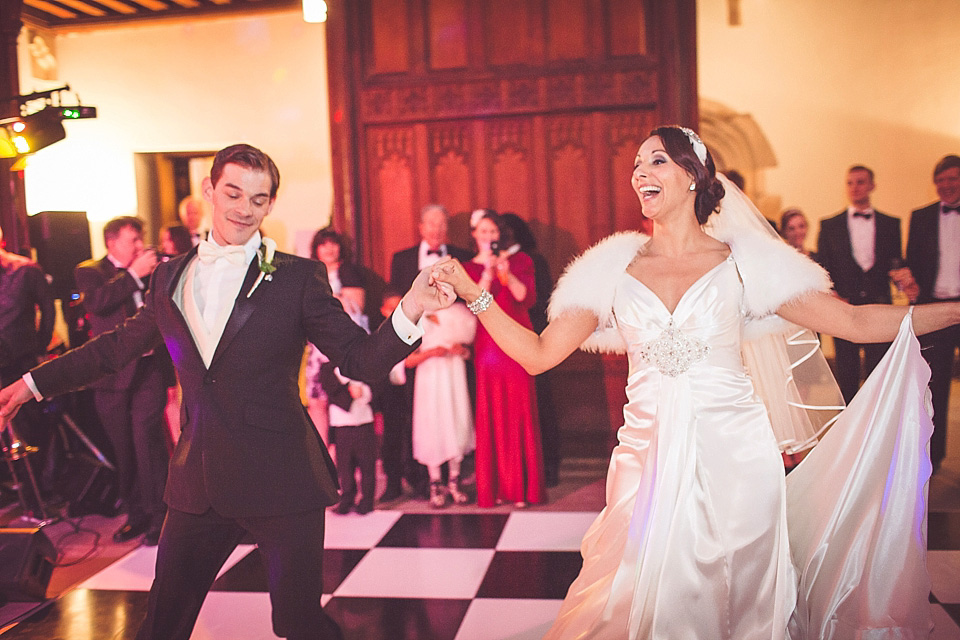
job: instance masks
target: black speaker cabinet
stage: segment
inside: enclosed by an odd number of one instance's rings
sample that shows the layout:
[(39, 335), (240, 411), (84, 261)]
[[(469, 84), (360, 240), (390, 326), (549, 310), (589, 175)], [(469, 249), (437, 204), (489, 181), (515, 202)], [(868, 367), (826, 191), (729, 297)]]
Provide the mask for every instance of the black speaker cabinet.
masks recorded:
[(10, 528), (0, 530), (0, 597), (16, 602), (44, 600), (46, 591), (57, 556), (54, 546), (40, 528)]
[(91, 258), (91, 248), (89, 224), (85, 212), (67, 211), (44, 211), (27, 218), (31, 245), (37, 250), (37, 260), (46, 273), (52, 277), (52, 288), (54, 297), (69, 302), (75, 287), (73, 272), (76, 265)]

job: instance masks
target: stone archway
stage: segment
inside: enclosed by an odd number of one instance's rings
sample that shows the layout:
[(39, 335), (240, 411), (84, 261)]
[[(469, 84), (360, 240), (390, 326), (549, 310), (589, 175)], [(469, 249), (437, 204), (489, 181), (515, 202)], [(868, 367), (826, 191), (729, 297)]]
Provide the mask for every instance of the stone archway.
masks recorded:
[(776, 156), (767, 138), (752, 116), (747, 113), (739, 113), (721, 103), (701, 98), (699, 102), (700, 116), (700, 135), (712, 152), (718, 171), (737, 170), (745, 179), (745, 192), (765, 216), (773, 220), (778, 220), (781, 206), (781, 196), (766, 193), (765, 184), (765, 170), (777, 166)]

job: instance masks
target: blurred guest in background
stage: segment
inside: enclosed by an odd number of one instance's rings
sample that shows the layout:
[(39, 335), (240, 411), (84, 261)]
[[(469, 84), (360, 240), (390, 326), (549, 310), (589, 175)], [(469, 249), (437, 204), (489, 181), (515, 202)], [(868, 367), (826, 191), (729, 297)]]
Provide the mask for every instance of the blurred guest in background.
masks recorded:
[[(938, 162), (934, 169), (934, 181), (939, 201), (912, 212), (906, 255), (907, 265), (916, 278), (917, 292), (909, 299), (921, 304), (939, 301), (960, 300), (960, 155), (947, 155)], [(960, 325), (954, 325), (922, 337), (923, 354), (931, 369), (930, 389), (932, 393), (934, 432), (931, 438), (930, 450), (934, 469), (938, 470), (946, 454), (946, 436), (950, 389), (956, 350), (960, 343)]]
[[(355, 509), (358, 514), (364, 515), (373, 510), (376, 481), (376, 436), (374, 428), (374, 415), (371, 407), (372, 391), (366, 383), (346, 378), (334, 364), (326, 361), (321, 367), (320, 382), (328, 399), (329, 421), (333, 440), (337, 441), (336, 454), (336, 464), (341, 492), (340, 500), (334, 511), (340, 514), (346, 514)], [(359, 469), (361, 479), (360, 500), (356, 503), (357, 487), (355, 475)]]
[[(407, 381), (407, 366), (404, 360), (395, 365), (388, 376), (388, 380), (377, 388), (374, 394), (374, 409), (380, 413), (383, 420), (383, 432), (380, 453), (384, 473), (386, 477), (386, 488), (379, 498), (379, 502), (389, 502), (397, 499), (403, 495), (402, 479), (413, 476), (415, 467), (421, 466), (412, 459), (411, 425), (412, 415), (411, 398), (406, 389)], [(401, 293), (389, 287), (383, 293), (380, 313), (385, 318), (389, 318), (401, 301)]]
[[(165, 347), (160, 346), (111, 375), (92, 384), (97, 412), (110, 440), (118, 473), (119, 494), (127, 510), (127, 522), (114, 534), (114, 540), (120, 544), (146, 533), (145, 543), (156, 545), (165, 513), (163, 499), (169, 456), (164, 428), (164, 411), (167, 400), (167, 377), (165, 373), (171, 361)], [(135, 314), (142, 305), (149, 278), (159, 262), (154, 249), (145, 249), (142, 237), (143, 223), (135, 217), (123, 216), (108, 221), (102, 230), (108, 254), (103, 259), (86, 261), (76, 267), (75, 276), (94, 336), (110, 331)]]
[[(397, 252), (392, 256), (389, 280), (391, 288), (397, 291), (406, 291), (413, 282), (420, 270), (432, 265), (445, 256), (450, 255), (461, 261), (468, 261), (472, 254), (467, 250), (448, 243), (448, 212), (441, 204), (428, 204), (421, 209), (419, 218), (418, 231), (420, 238), (419, 244)], [(422, 497), (428, 497), (428, 474), (425, 467), (413, 461), (412, 467), (406, 471), (406, 479), (415, 493)], [(415, 369), (408, 369), (406, 392), (409, 397), (405, 405), (412, 408), (415, 380)], [(394, 494), (399, 490), (395, 484), (390, 484), (383, 499), (399, 496)], [(396, 454), (412, 460), (412, 451), (405, 450)], [(412, 434), (408, 433), (403, 435), (403, 442), (412, 442)], [(391, 461), (389, 465), (395, 465), (397, 461)], [(412, 418), (406, 423), (412, 425)], [(385, 450), (387, 455), (395, 455)]]
[(335, 296), (339, 299), (344, 308), (357, 324), (369, 331), (368, 321), (364, 313), (366, 295), (361, 271), (348, 258), (348, 251), (344, 236), (330, 228), (324, 228), (315, 234), (311, 244), (311, 258), (321, 262), (326, 266), (328, 280)]
[[(430, 483), (429, 504), (436, 509), (446, 507), (449, 499), (455, 504), (465, 504), (470, 501), (461, 484), (461, 464), (465, 455), (475, 449), (475, 432), (467, 376), (466, 362), (470, 355), (470, 345), (475, 339), (477, 318), (461, 303), (457, 303), (429, 315), (423, 324), (424, 334), (420, 347), (406, 358), (407, 367), (416, 368), (413, 405), (412, 430), (412, 447), (414, 459), (427, 467)], [(442, 466), (448, 464), (448, 481), (445, 488), (442, 479)]]
[(201, 240), (205, 238), (209, 230), (206, 224), (206, 204), (202, 197), (198, 195), (190, 195), (181, 200), (178, 209), (178, 214), (182, 223), (190, 233), (192, 246), (197, 246)]
[(780, 234), (786, 241), (786, 242), (805, 255), (816, 261), (817, 259), (817, 254), (806, 249), (805, 243), (809, 229), (809, 223), (804, 213), (798, 208), (789, 208), (782, 211), (779, 229)]
[[(540, 334), (547, 325), (547, 308), (550, 293), (553, 289), (554, 285), (546, 259), (538, 250), (535, 236), (525, 220), (513, 212), (507, 212), (500, 215), (501, 221), (510, 231), (516, 246), (533, 260), (536, 294), (536, 299), (528, 311), (533, 330)], [(538, 412), (541, 431), (546, 487), (556, 486), (559, 482), (560, 442), (558, 425), (551, 385), (550, 371), (535, 376)]]
[(171, 257), (185, 253), (193, 247), (192, 237), (188, 228), (182, 225), (170, 225), (160, 230), (159, 237), (159, 251), (167, 257)]
[[(0, 387), (14, 382), (38, 362), (45, 353), (52, 337), (55, 319), (55, 305), (45, 274), (35, 262), (4, 249), (3, 231), (0, 227)], [(25, 443), (38, 447), (40, 459), (53, 461), (49, 456), (52, 433), (45, 430), (39, 407), (32, 403), (15, 417), (12, 424), (17, 436)], [(30, 463), (36, 472), (47, 465)], [(51, 480), (40, 489), (51, 489)], [(2, 464), (0, 473), (6, 473), (7, 466)], [(3, 445), (11, 444), (4, 440)]]
[[(543, 502), (546, 498), (539, 424), (533, 378), (515, 361), (505, 354), (480, 324), (477, 329), (474, 358), (476, 370), (476, 450), (477, 504), (486, 508), (500, 502), (510, 502), (520, 507)], [(499, 251), (499, 246), (513, 244), (504, 236), (498, 214), (490, 209), (477, 209), (471, 217), (472, 234), (477, 248), (477, 256), (463, 265), (470, 277), (488, 291), (504, 311), (524, 327), (532, 328), (528, 310), (537, 298), (532, 258), (520, 251), (510, 255)]]
[[(333, 295), (339, 300), (344, 309), (357, 325), (369, 332), (369, 321), (363, 310), (366, 297), (360, 270), (347, 259), (347, 249), (343, 236), (331, 228), (327, 227), (316, 232), (311, 242), (310, 257), (324, 264)], [(320, 379), (321, 367), (328, 360), (315, 346), (310, 344), (306, 369), (307, 383), (308, 413), (332, 453), (335, 444), (329, 431), (328, 400)]]
[[(900, 219), (874, 210), (870, 197), (875, 188), (874, 172), (863, 165), (855, 165), (848, 170), (846, 180), (848, 207), (835, 216), (821, 221), (817, 245), (818, 260), (829, 273), (837, 296), (853, 305), (878, 304), (891, 304), (892, 300), (890, 285), (892, 270), (902, 268)], [(858, 390), (860, 381), (873, 370), (889, 347), (889, 343), (858, 344), (834, 337), (836, 378), (845, 401), (849, 402)]]

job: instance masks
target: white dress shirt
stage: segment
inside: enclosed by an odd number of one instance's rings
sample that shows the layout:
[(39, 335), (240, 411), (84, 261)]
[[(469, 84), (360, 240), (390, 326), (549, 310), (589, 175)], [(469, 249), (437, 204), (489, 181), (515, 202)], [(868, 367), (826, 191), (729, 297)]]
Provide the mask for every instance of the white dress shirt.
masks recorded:
[(847, 219), (853, 257), (864, 272), (868, 271), (874, 266), (875, 258), (875, 243), (876, 213), (872, 207), (866, 209), (861, 212), (871, 215), (867, 218), (853, 215), (859, 210), (851, 206), (847, 209)]
[(934, 297), (943, 299), (960, 297), (960, 214), (953, 212), (944, 212), (943, 207), (945, 203), (941, 203), (938, 234), (939, 258), (939, 266), (936, 279), (932, 293)]

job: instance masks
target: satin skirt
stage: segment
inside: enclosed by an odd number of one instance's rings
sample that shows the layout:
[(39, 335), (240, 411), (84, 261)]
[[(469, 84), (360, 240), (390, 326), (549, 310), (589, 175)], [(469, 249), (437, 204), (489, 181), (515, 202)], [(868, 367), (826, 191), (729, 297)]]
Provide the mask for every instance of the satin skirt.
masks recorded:
[(926, 490), (931, 468), (926, 448), (932, 428), (925, 400), (929, 372), (907, 319), (896, 341), (856, 398), (809, 456), (785, 480), (780, 454), (763, 407), (743, 371), (708, 365), (672, 379), (632, 372), (628, 384), (629, 403), (607, 476), (607, 505), (587, 532), (582, 545), (583, 566), (546, 638), (738, 640), (765, 639), (813, 640), (927, 638), (931, 629), (925, 556)]

